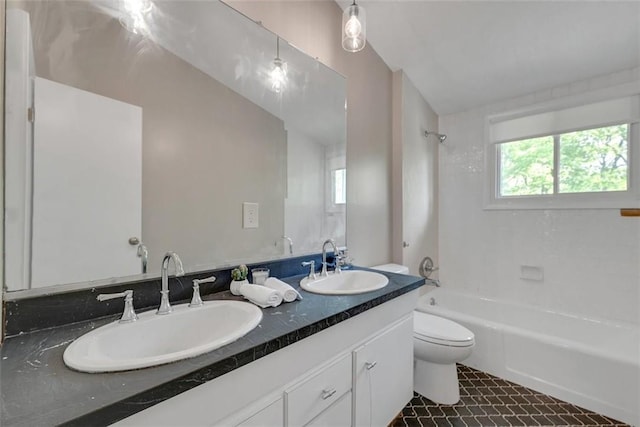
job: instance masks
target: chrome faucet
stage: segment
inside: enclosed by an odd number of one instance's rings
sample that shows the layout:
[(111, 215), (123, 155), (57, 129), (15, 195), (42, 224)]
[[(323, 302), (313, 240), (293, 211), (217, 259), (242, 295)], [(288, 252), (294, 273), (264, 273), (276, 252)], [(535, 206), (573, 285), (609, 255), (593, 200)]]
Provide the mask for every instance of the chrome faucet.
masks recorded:
[(293, 255), (293, 240), (289, 237), (285, 235), (285, 236), (282, 237), (283, 239), (288, 241), (289, 247), (289, 254), (292, 255)]
[(312, 281), (317, 279), (317, 277), (315, 271), (315, 262), (316, 261), (313, 260), (309, 261), (303, 262), (300, 264), (304, 267), (308, 266), (310, 267), (310, 271), (307, 277), (309, 281)]
[(339, 274), (341, 273), (340, 263), (338, 262), (338, 258), (339, 253), (336, 245), (334, 239), (328, 239), (323, 243), (322, 250), (322, 269), (320, 275), (322, 278), (328, 275), (327, 267), (326, 254), (326, 245), (329, 244), (333, 247), (333, 251), (335, 260), (335, 266), (334, 273)]
[(138, 317), (135, 312), (133, 304), (133, 290), (126, 290), (120, 293), (104, 294), (99, 294), (96, 299), (99, 301), (104, 301), (124, 297), (124, 310), (119, 323), (128, 323), (136, 321)]
[(204, 279), (195, 279), (191, 282), (193, 282), (193, 290), (192, 299), (188, 307), (198, 307), (204, 304), (201, 298), (200, 293), (200, 284), (208, 283), (212, 283), (216, 281), (216, 276), (212, 276)]
[(141, 257), (142, 269), (142, 273), (145, 274), (147, 273), (148, 251), (148, 250), (145, 244), (141, 243), (140, 243), (137, 248), (137, 255), (140, 259)]
[(168, 281), (168, 271), (169, 261), (173, 258), (175, 269), (175, 277), (183, 276), (184, 274), (182, 263), (177, 253), (171, 251), (166, 253), (162, 261), (161, 274), (161, 302), (156, 314), (163, 315), (171, 313), (172, 309), (170, 305), (168, 296), (169, 292)]
[(436, 286), (436, 287), (440, 287), (441, 285), (440, 281), (437, 279), (425, 278), (425, 282), (426, 284), (430, 284)]

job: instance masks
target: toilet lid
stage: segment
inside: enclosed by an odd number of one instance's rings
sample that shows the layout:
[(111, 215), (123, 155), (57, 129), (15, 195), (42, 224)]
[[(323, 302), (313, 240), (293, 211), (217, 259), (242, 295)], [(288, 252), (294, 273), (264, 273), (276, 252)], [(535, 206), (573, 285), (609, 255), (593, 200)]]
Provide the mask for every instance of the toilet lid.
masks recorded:
[(438, 344), (453, 346), (469, 346), (474, 344), (474, 334), (466, 328), (450, 320), (440, 317), (420, 312), (414, 312), (414, 337), (426, 341)]

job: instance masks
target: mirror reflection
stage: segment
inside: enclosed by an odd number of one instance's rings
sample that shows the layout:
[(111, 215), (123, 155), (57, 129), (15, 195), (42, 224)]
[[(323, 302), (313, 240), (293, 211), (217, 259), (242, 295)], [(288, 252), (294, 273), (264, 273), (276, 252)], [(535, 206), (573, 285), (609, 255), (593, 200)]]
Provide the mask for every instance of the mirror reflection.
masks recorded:
[(346, 167), (345, 78), (219, 1), (148, 1), (144, 0), (48, 1), (7, 1), (6, 44), (5, 233), (7, 290), (34, 289), (74, 283), (90, 286), (158, 275), (163, 254), (170, 249), (179, 253), (187, 272), (320, 251), (322, 241), (330, 237), (345, 245)]

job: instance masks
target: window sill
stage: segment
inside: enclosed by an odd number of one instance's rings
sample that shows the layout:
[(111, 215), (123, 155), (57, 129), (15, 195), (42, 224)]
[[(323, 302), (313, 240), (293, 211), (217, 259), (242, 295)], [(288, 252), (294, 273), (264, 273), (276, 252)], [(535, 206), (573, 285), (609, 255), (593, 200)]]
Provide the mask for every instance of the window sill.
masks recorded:
[(596, 197), (592, 194), (575, 194), (548, 196), (528, 197), (519, 197), (495, 199), (485, 202), (483, 210), (542, 210), (565, 209), (611, 209), (634, 208), (640, 208), (640, 197), (625, 192), (625, 194), (612, 194), (607, 197), (600, 195)]

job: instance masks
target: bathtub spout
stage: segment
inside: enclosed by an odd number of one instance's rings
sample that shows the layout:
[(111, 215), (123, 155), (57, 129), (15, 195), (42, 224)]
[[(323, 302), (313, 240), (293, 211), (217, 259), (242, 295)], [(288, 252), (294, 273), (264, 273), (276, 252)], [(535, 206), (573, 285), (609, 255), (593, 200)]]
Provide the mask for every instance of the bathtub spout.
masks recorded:
[(440, 281), (437, 279), (435, 279), (425, 278), (425, 283), (428, 284), (435, 285), (433, 286), (439, 287), (441, 286)]

